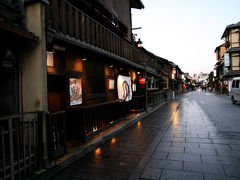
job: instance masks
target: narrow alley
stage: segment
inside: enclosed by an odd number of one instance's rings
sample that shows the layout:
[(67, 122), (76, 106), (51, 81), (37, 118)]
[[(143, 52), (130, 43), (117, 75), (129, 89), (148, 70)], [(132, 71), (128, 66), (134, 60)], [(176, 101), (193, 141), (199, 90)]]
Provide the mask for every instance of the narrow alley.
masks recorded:
[(222, 96), (207, 92), (202, 92), (201, 89), (181, 96), (163, 106), (157, 111), (141, 120), (136, 124), (126, 130), (110, 141), (89, 154), (54, 177), (53, 179), (152, 179), (203, 179), (207, 180), (214, 179), (225, 179), (227, 178), (232, 180), (240, 178), (240, 174), (239, 170), (240, 166), (240, 123), (239, 118), (240, 116), (239, 105), (232, 105), (229, 96)]

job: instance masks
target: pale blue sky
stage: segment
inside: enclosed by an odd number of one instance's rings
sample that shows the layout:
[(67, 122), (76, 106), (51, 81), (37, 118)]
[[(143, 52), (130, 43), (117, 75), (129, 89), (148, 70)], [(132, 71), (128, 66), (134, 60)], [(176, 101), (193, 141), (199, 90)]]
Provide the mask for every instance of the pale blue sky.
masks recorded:
[(208, 73), (213, 70), (216, 59), (214, 52), (215, 48), (224, 42), (221, 38), (225, 28), (229, 24), (240, 22), (240, 0), (141, 0), (145, 6), (145, 9), (139, 10), (132, 9), (133, 27), (141, 27), (143, 28), (132, 32), (137, 34), (137, 38), (141, 38), (143, 45), (146, 49), (159, 56), (170, 60), (179, 65), (184, 72), (189, 72), (190, 74), (202, 72)]

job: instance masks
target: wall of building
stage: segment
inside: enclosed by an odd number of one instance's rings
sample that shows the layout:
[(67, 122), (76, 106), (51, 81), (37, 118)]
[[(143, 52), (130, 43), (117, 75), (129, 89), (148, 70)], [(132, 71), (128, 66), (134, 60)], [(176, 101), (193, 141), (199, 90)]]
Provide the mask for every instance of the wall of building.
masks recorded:
[(43, 158), (45, 167), (48, 167), (49, 163), (48, 159), (47, 142), (47, 128), (45, 116), (45, 113), (48, 112), (47, 95), (47, 77), (46, 54), (45, 29), (45, 5), (40, 2), (29, 4), (26, 8), (26, 26), (28, 30), (32, 32), (39, 37), (39, 42), (31, 43), (26, 44), (26, 50), (23, 55), (22, 74), (22, 87), (23, 107), (23, 111), (37, 111), (39, 110), (44, 111), (42, 126), (43, 132), (42, 140), (44, 148), (44, 156)]
[(233, 71), (238, 70), (240, 70), (240, 61), (239, 52), (235, 52), (237, 53), (233, 53), (229, 54), (231, 55), (231, 60), (232, 62), (231, 61), (232, 69)]
[(220, 60), (221, 58), (222, 56), (223, 58), (224, 53), (225, 55), (226, 49), (224, 45), (220, 47)]
[(231, 29), (230, 32), (230, 37), (231, 35), (230, 39), (231, 43), (231, 47), (239, 47), (239, 29), (238, 28), (236, 29)]
[(41, 3), (34, 3), (36, 4), (29, 5), (26, 10), (27, 16), (26, 23), (28, 30), (34, 33), (39, 37), (40, 41), (36, 43), (28, 43), (24, 56), (24, 61), (22, 66), (23, 96), (23, 111), (29, 111), (44, 110), (47, 108), (46, 95), (47, 91), (46, 84), (46, 64), (45, 35), (44, 16), (45, 14), (43, 6)]
[(100, 2), (102, 2), (108, 11), (115, 15), (120, 21), (121, 23), (127, 27), (128, 31), (128, 35), (127, 39), (130, 40), (131, 40), (131, 14), (130, 1), (128, 0), (120, 0), (122, 1), (116, 0), (100, 0)]

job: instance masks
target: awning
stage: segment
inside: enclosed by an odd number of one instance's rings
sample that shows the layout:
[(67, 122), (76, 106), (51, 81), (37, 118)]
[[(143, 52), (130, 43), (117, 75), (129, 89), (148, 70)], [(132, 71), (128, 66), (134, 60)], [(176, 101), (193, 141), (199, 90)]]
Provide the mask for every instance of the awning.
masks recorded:
[(37, 41), (40, 39), (37, 36), (30, 32), (26, 30), (22, 29), (20, 29), (20, 28), (13, 25), (8, 24), (2, 21), (0, 21), (0, 29), (2, 29), (6, 31), (11, 32), (22, 37), (29, 39), (30, 40)]

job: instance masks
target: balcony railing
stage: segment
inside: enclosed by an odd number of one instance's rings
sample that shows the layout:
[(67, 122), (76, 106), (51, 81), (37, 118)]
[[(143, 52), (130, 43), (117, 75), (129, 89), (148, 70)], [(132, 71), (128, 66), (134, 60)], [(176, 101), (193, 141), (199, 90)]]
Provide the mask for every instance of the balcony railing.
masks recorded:
[(66, 135), (65, 124), (66, 122), (65, 111), (58, 111), (60, 112), (48, 113), (47, 116), (47, 120), (48, 138), (48, 144), (49, 158), (52, 160), (54, 160), (66, 153)]
[(18, 11), (22, 13), (20, 14), (24, 14), (24, 1), (22, 0), (0, 0), (0, 4), (4, 4), (5, 6), (10, 7), (10, 8)]
[(109, 126), (118, 122), (124, 118), (128, 112), (129, 107), (129, 103), (127, 102), (123, 103), (118, 100), (115, 101), (107, 102), (93, 105), (85, 106), (70, 107), (67, 109), (68, 123), (66, 124), (67, 132), (67, 138), (68, 140), (72, 140), (78, 138), (84, 138), (92, 136), (95, 132), (97, 133), (103, 130)]
[(139, 50), (132, 44), (117, 35), (113, 32), (102, 25), (84, 13), (75, 6), (70, 3), (66, 0), (51, 0), (46, 12), (46, 16), (48, 20), (48, 27), (56, 31), (56, 34), (61, 34), (71, 38), (88, 44), (92, 46), (129, 60), (136, 63), (140, 63), (140, 59)]

